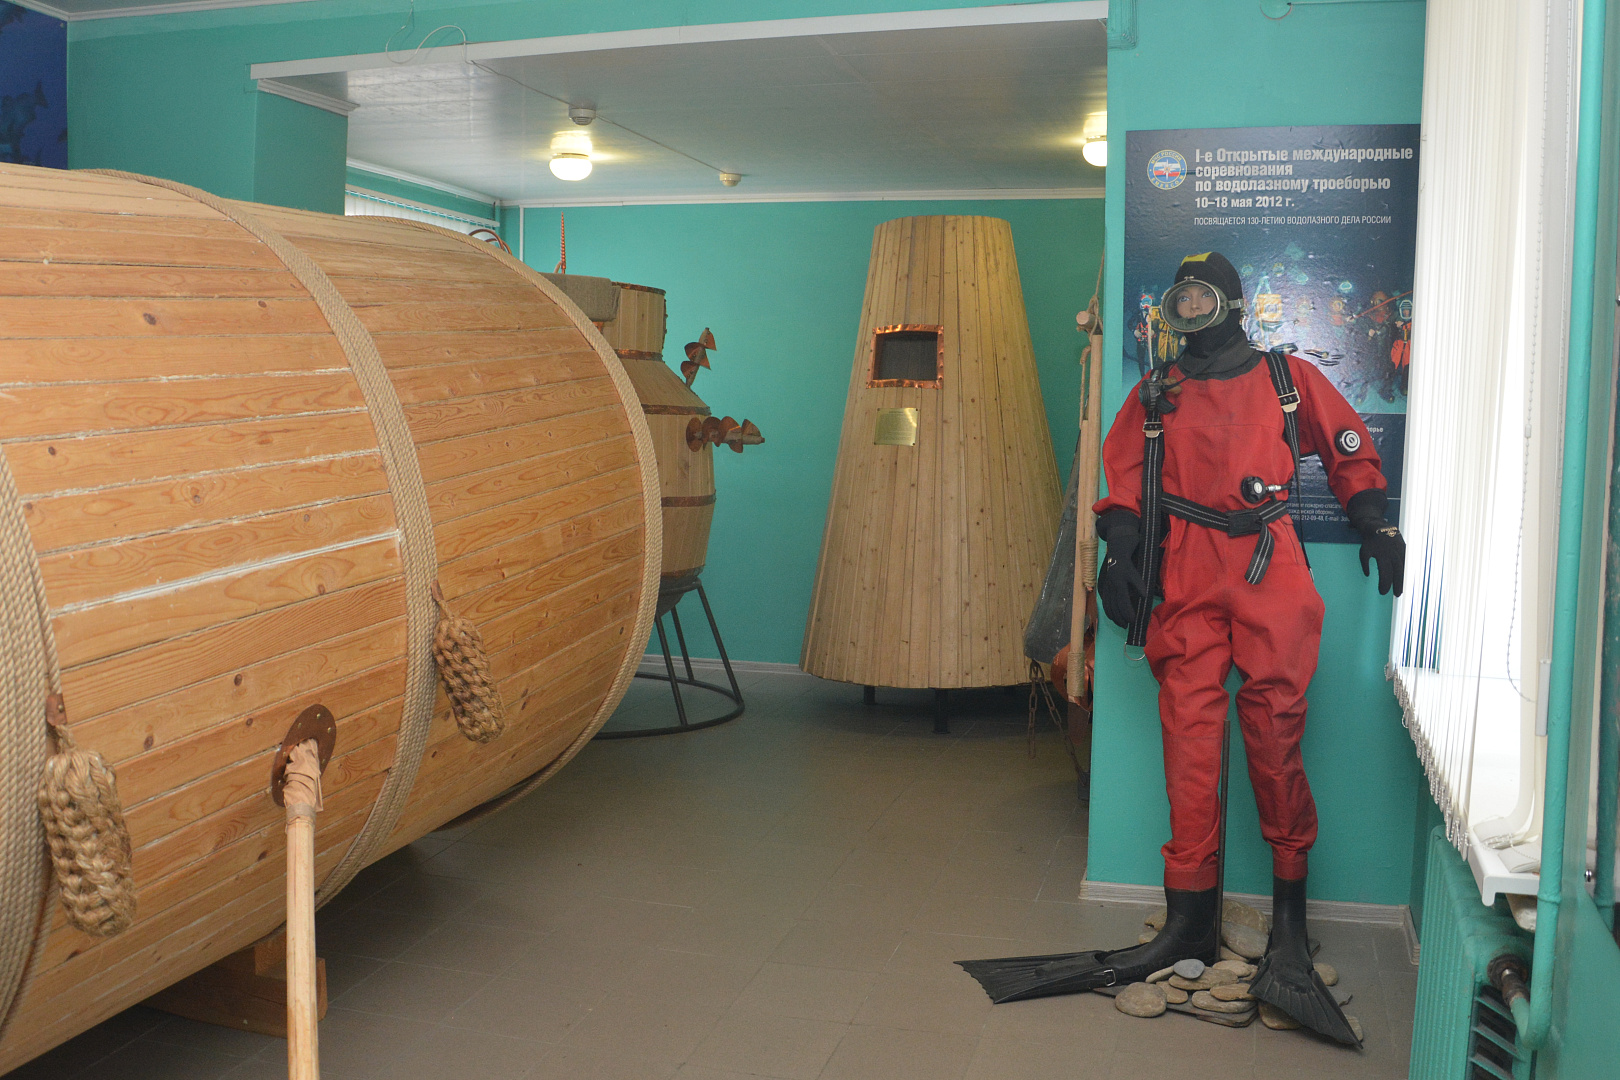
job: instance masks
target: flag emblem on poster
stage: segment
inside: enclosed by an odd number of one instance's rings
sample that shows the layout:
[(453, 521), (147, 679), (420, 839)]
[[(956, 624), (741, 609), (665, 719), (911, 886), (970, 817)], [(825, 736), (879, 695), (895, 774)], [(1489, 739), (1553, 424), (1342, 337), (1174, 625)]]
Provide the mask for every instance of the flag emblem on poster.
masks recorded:
[(1161, 150), (1152, 156), (1148, 164), (1148, 173), (1151, 183), (1160, 189), (1169, 190), (1178, 186), (1185, 180), (1187, 165), (1185, 158), (1180, 154), (1172, 150)]

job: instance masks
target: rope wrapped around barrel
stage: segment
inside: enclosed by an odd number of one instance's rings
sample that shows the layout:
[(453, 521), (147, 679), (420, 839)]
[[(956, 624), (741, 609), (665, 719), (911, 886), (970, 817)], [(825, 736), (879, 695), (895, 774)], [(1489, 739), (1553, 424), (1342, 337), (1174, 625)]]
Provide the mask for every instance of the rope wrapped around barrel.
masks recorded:
[(433, 655), (459, 730), (469, 740), (483, 745), (501, 736), (505, 726), (504, 704), (492, 675), (482, 636), (475, 624), (450, 609), (439, 584), (435, 582), (430, 591), (440, 613), (433, 641)]
[(99, 752), (78, 749), (64, 723), (61, 695), (52, 693), (47, 708), (56, 714), (49, 723), (58, 749), (48, 760), (36, 794), (62, 904), (71, 925), (93, 936), (110, 937), (123, 931), (135, 920), (136, 902), (131, 860), (131, 843), (116, 785), (116, 775)]
[[(132, 847), (116, 786), (116, 775), (99, 752), (78, 749), (68, 731), (59, 662), (43, 578), (9, 465), (0, 453), (0, 594), (11, 609), (0, 623), (0, 646), (5, 652), (7, 694), (4, 722), (8, 725), (43, 725), (55, 741), (57, 752), (47, 757), (33, 793), (68, 923), (88, 934), (108, 938), (131, 925), (137, 909), (131, 859)], [(0, 1005), (9, 1003), (20, 970), (10, 955), (0, 987)], [(40, 745), (45, 750), (44, 733), (35, 728)], [(22, 741), (8, 740), (8, 754)]]

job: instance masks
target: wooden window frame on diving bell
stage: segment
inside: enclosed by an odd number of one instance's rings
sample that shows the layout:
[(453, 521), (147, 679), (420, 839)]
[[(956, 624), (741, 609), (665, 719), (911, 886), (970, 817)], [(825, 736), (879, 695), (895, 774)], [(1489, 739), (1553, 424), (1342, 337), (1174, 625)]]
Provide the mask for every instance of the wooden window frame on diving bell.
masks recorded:
[[(937, 389), (942, 387), (944, 360), (944, 326), (932, 324), (897, 324), (874, 328), (869, 367), (868, 388), (881, 388), (904, 387)], [(878, 368), (881, 352), (880, 347), (885, 338), (903, 333), (910, 335), (933, 333), (936, 343), (935, 376), (930, 380), (878, 377)]]

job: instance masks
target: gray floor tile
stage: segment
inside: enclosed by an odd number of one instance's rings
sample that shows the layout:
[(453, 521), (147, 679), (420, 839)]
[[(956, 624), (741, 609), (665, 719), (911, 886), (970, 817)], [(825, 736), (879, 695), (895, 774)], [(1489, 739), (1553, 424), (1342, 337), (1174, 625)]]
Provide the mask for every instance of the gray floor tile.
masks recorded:
[[(1044, 727), (1029, 757), (1022, 697), (996, 692), (953, 694), (953, 734), (933, 735), (930, 694), (884, 691), (869, 709), (856, 688), (802, 677), (750, 676), (748, 714), (737, 722), (675, 738), (593, 743), (550, 783), (498, 815), (414, 843), (367, 869), (320, 914), (319, 938), (333, 1004), (320, 1032), (325, 1080), (869, 1080), (1099, 1080), (1162, 1076), (1393, 1079), (1405, 1075), (1416, 981), (1398, 928), (1320, 923), (1314, 928), (1368, 1034), (1366, 1051), (1348, 1052), (1303, 1033), (1224, 1029), (1176, 1015), (1146, 1021), (1123, 1017), (1104, 996), (1080, 995), (995, 1006), (953, 961), (1122, 946), (1135, 940), (1149, 907), (1077, 901), (1087, 857), (1087, 812), (1075, 802), (1073, 769), (1056, 733)], [(132, 1008), (14, 1072), (4, 1080), (269, 1080), (285, 1075), (284, 1044)], [(666, 722), (671, 711), (665, 688), (635, 683), (619, 719)]]

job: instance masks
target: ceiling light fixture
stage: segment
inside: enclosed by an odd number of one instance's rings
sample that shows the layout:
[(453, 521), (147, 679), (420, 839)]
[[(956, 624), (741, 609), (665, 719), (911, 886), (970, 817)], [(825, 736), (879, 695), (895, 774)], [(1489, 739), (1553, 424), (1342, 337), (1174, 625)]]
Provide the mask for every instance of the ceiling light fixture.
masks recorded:
[(554, 154), (550, 161), (550, 171), (558, 178), (565, 181), (580, 181), (589, 176), (592, 170), (592, 162), (588, 154), (566, 152)]
[(1085, 161), (1091, 165), (1100, 168), (1106, 167), (1107, 161), (1107, 142), (1106, 137), (1097, 137), (1086, 140), (1082, 148), (1082, 155)]
[(724, 186), (731, 187), (736, 187), (742, 178), (741, 174), (732, 172), (720, 172), (719, 177), (720, 181)]

